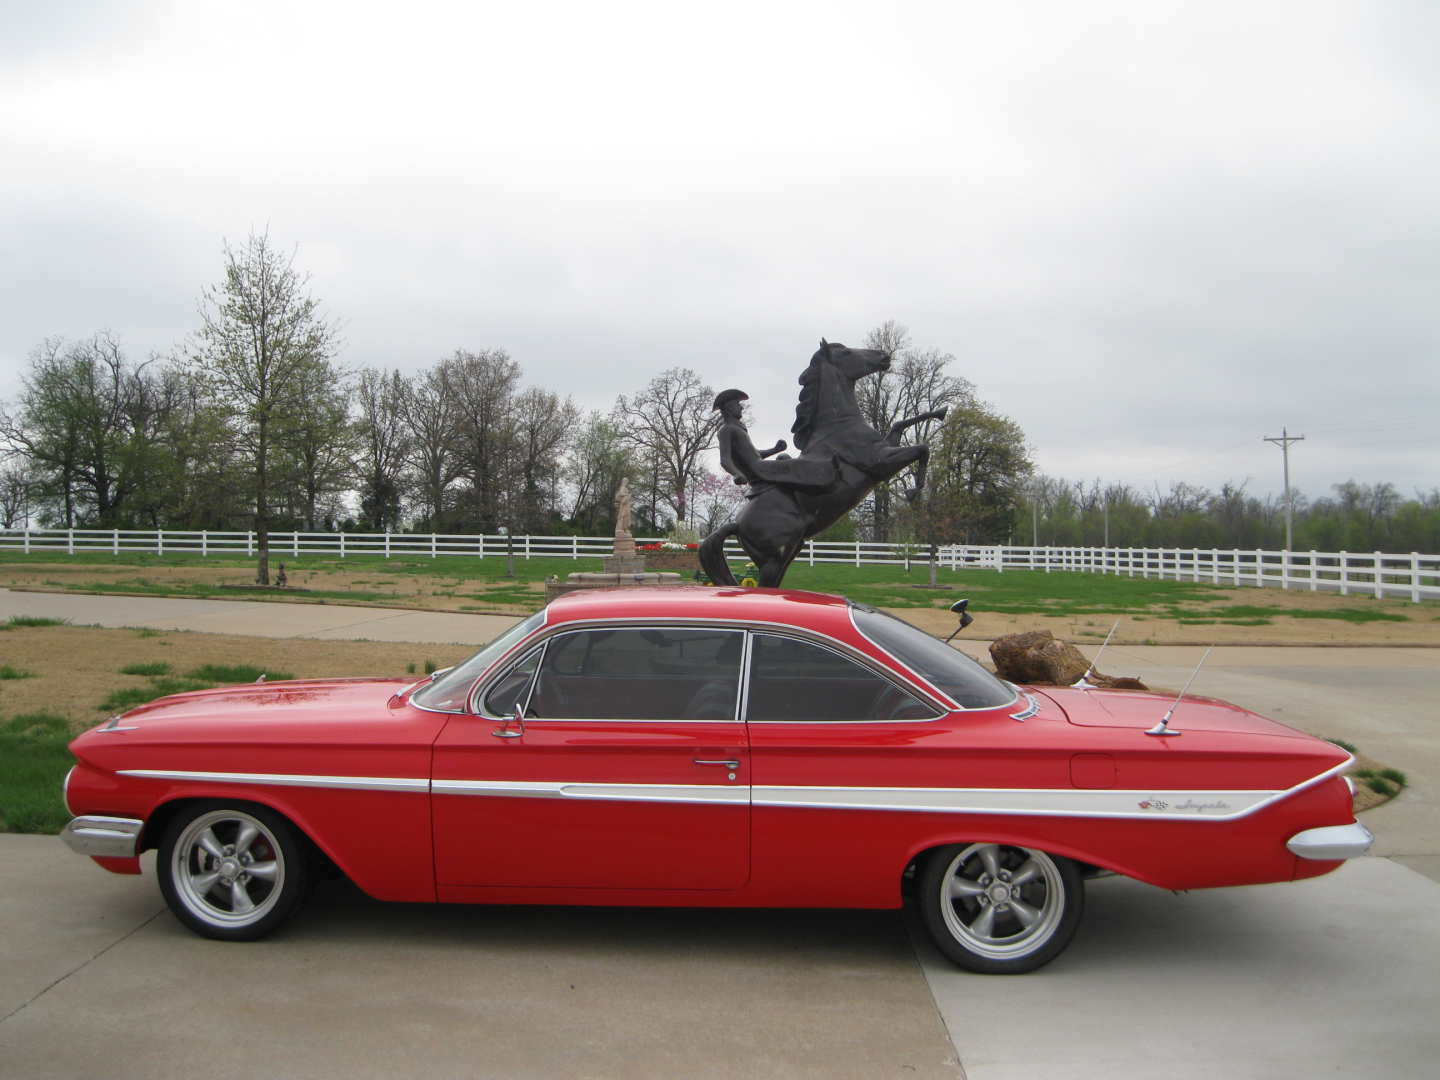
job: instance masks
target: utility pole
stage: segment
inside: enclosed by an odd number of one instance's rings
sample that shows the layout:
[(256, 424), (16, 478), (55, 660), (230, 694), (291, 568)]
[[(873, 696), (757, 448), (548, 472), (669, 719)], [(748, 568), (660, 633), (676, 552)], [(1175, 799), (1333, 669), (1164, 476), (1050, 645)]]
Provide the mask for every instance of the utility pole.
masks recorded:
[(1282, 449), (1286, 506), (1285, 529), (1285, 550), (1289, 551), (1292, 547), (1293, 508), (1293, 493), (1291, 489), (1288, 459), (1289, 445), (1294, 442), (1303, 441), (1304, 436), (1288, 436), (1288, 429), (1282, 427), (1282, 437), (1263, 437), (1263, 441), (1269, 442), (1278, 446)]

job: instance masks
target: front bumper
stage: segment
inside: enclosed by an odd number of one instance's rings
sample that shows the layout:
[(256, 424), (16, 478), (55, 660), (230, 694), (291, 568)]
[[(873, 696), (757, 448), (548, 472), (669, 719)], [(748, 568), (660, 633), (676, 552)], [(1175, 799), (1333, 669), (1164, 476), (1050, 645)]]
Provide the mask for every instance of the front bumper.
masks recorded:
[(76, 816), (62, 830), (60, 837), (71, 849), (83, 855), (108, 858), (133, 858), (138, 854), (137, 847), (144, 821), (137, 819), (103, 816)]
[(1348, 825), (1321, 827), (1303, 831), (1290, 838), (1286, 846), (1294, 854), (1303, 858), (1315, 860), (1341, 860), (1362, 856), (1368, 852), (1374, 840), (1373, 833), (1357, 821)]

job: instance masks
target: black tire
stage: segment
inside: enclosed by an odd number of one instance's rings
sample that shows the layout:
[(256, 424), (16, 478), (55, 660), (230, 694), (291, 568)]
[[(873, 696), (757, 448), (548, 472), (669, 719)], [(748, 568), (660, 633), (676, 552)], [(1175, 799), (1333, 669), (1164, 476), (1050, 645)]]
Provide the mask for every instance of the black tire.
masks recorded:
[(296, 830), (284, 817), (266, 808), (242, 802), (206, 801), (188, 805), (169, 822), (159, 847), (157, 869), (161, 893), (172, 912), (185, 926), (205, 937), (232, 941), (255, 940), (271, 932), (299, 909), (309, 891), (311, 868), (308, 852)]
[(1073, 861), (1035, 849), (992, 843), (948, 846), (932, 853), (918, 876), (916, 897), (925, 926), (940, 951), (962, 968), (984, 974), (1019, 974), (1032, 971), (1051, 961), (1067, 947), (1074, 935), (1083, 910), (1083, 882)]

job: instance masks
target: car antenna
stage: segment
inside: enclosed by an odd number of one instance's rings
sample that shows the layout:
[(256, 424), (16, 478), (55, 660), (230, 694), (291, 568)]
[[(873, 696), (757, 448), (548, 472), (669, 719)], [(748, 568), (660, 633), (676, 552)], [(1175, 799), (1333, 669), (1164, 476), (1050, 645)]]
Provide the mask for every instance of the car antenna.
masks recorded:
[(1213, 649), (1214, 644), (1206, 649), (1204, 654), (1174, 702), (1159, 722), (1150, 729), (1146, 730), (1145, 734), (1152, 736), (1178, 736), (1182, 732), (1169, 730), (1168, 725), (1175, 710), (1179, 705), (1185, 694)]
[(1089, 689), (1095, 687), (1087, 681), (1090, 675), (1096, 671), (1099, 659), (1105, 650), (1118, 626), (1118, 618), (1113, 624), (1102, 645), (1086, 670), (1078, 680), (1072, 684), (1072, 688)]

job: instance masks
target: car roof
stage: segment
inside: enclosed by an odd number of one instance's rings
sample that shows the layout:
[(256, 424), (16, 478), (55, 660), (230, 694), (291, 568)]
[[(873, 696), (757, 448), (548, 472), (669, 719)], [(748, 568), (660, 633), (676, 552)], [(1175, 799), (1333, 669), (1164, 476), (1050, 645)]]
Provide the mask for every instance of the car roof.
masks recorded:
[(672, 586), (642, 586), (589, 589), (565, 594), (548, 605), (547, 624), (608, 619), (692, 619), (761, 622), (803, 627), (831, 633), (850, 626), (849, 601), (840, 596), (797, 590), (676, 585)]

